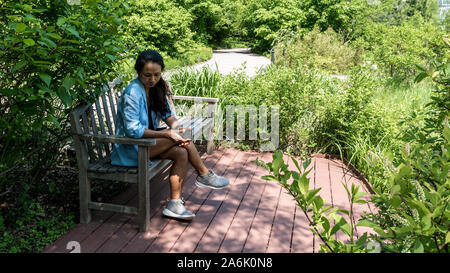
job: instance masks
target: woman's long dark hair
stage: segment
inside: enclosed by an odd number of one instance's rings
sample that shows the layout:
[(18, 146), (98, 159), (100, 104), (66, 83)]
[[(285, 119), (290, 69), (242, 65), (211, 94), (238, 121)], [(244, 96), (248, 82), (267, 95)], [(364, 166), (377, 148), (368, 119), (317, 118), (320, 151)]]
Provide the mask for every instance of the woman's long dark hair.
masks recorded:
[[(150, 106), (152, 110), (156, 113), (164, 114), (170, 112), (170, 110), (167, 106), (166, 99), (166, 94), (171, 100), (172, 94), (168, 85), (166, 81), (161, 77), (155, 86), (150, 88), (149, 92)], [(161, 67), (161, 71), (164, 71), (165, 66), (164, 63), (163, 58), (157, 51), (153, 50), (146, 50), (141, 52), (138, 56), (134, 67), (136, 71), (139, 75), (145, 65), (149, 62), (153, 62), (159, 64)]]

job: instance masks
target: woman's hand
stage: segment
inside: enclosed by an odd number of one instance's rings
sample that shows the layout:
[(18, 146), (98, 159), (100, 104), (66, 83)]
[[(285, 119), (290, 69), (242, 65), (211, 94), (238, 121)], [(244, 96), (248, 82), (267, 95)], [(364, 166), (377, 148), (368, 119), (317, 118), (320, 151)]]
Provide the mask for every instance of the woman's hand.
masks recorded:
[(190, 143), (191, 139), (186, 139), (182, 137), (179, 133), (182, 133), (186, 131), (186, 128), (178, 128), (180, 129), (170, 130), (169, 128), (169, 133), (168, 135), (170, 139), (171, 139), (180, 146), (185, 147), (183, 146), (187, 146)]

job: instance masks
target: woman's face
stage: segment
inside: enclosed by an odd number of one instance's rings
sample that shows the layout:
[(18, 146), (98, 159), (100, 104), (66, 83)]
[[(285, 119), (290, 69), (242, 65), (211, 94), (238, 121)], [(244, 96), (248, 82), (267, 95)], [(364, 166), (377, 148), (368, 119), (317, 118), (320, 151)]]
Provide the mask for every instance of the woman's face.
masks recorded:
[(161, 77), (162, 67), (157, 63), (151, 62), (147, 62), (141, 71), (139, 75), (139, 77), (144, 86), (148, 88), (154, 87), (157, 84)]

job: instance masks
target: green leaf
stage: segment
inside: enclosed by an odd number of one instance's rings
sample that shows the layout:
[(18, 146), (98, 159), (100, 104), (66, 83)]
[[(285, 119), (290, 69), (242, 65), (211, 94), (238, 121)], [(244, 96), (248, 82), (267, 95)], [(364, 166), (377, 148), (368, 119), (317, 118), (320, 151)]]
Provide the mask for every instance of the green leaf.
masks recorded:
[(12, 89), (0, 89), (0, 94), (8, 96), (11, 96), (17, 94), (16, 90)]
[(321, 198), (323, 197), (317, 196), (316, 196), (313, 201), (316, 207), (316, 208), (320, 210), (322, 207), (324, 203), (323, 199)]
[(275, 181), (279, 182), (278, 181), (276, 178), (276, 177), (270, 175), (267, 175), (260, 177), (265, 180)]
[(18, 32), (22, 32), (27, 29), (27, 25), (24, 24), (24, 23), (20, 23), (16, 25), (15, 30)]
[(299, 186), (302, 193), (302, 194), (306, 194), (308, 192), (309, 188), (309, 179), (304, 175), (303, 174), (299, 181)]
[(75, 80), (73, 78), (67, 77), (66, 77), (63, 82), (63, 85), (66, 90), (69, 91), (75, 83)]
[(15, 72), (19, 70), (24, 67), (27, 63), (26, 61), (21, 61), (15, 65), (12, 70), (12, 72)]
[(57, 92), (58, 96), (61, 100), (66, 106), (71, 106), (72, 104), (72, 98), (68, 92), (64, 88), (60, 87)]
[(292, 160), (300, 173), (302, 172), (298, 162), (294, 157), (291, 157)]
[(363, 226), (373, 228), (378, 228), (378, 226), (374, 223), (368, 220), (360, 219), (362, 220), (359, 220), (356, 226)]
[(350, 214), (348, 210), (342, 209), (338, 209), (338, 212), (345, 213), (343, 214), (349, 215)]
[(57, 40), (61, 40), (63, 38), (61, 36), (55, 33), (49, 33), (48, 36), (52, 38)]
[(368, 193), (362, 192), (357, 192), (354, 196), (354, 200), (357, 200), (361, 197), (366, 195)]
[(78, 38), (81, 38), (79, 35), (78, 31), (72, 26), (68, 26), (70, 27), (67, 27), (67, 31), (68, 31), (72, 34)]
[(43, 73), (39, 73), (39, 77), (43, 80), (41, 81), (45, 81), (43, 82), (46, 83), (47, 86), (50, 86), (51, 81), (51, 77), (47, 74)]
[(346, 233), (346, 234), (350, 236), (350, 231), (349, 226), (347, 222), (342, 216), (338, 215), (336, 215), (335, 218), (337, 222), (333, 228), (332, 228), (330, 232), (330, 236), (333, 235), (340, 229)]
[(24, 10), (28, 12), (32, 10), (32, 6), (28, 5), (29, 4), (24, 4), (23, 7)]
[(360, 247), (362, 247), (366, 241), (367, 239), (367, 232), (366, 232), (361, 236), (360, 237), (356, 242), (356, 245)]
[(420, 239), (416, 239), (413, 249), (413, 252), (416, 253), (424, 253), (424, 248), (422, 242), (421, 243)]
[(419, 73), (416, 77), (414, 81), (416, 82), (414, 83), (418, 83), (420, 82), (427, 77), (428, 77), (428, 74), (426, 72), (423, 72)]
[(309, 159), (307, 160), (302, 163), (303, 167), (303, 168), (305, 171), (310, 164), (311, 162), (311, 159)]
[(450, 144), (450, 127), (446, 125), (444, 125), (443, 134), (444, 136), (448, 143), (449, 142)]
[(29, 38), (22, 41), (28, 46), (33, 46), (35, 45), (35, 41), (32, 39)]
[(316, 194), (320, 191), (320, 187), (319, 189), (310, 190), (307, 195), (306, 199), (308, 202), (313, 198), (317, 195)]
[(412, 170), (410, 166), (409, 165), (405, 165), (402, 163), (399, 168), (399, 172), (396, 176), (396, 177), (394, 178), (399, 179), (411, 173)]
[(421, 219), (421, 221), (423, 225), (423, 229), (426, 230), (430, 228), (431, 226), (431, 219), (432, 215), (431, 213), (426, 215)]
[(394, 208), (398, 208), (402, 202), (402, 199), (397, 195), (395, 195), (391, 200), (391, 204)]
[(108, 54), (105, 55), (110, 59), (110, 60), (114, 62), (117, 58), (115, 56)]
[(392, 196), (397, 194), (400, 193), (401, 189), (400, 185), (394, 185), (391, 189), (390, 193), (391, 195)]
[(34, 90), (30, 88), (24, 88), (22, 91), (29, 96), (31, 96), (34, 92)]
[(414, 65), (421, 71), (426, 71), (426, 70), (423, 66), (416, 64)]
[(46, 45), (51, 48), (56, 48), (56, 44), (51, 40), (47, 38), (43, 37), (41, 37), (41, 38)]
[(446, 244), (450, 243), (450, 231), (448, 231), (446, 235), (446, 237), (445, 244)]
[(291, 172), (292, 176), (294, 180), (299, 180), (301, 176), (300, 175), (298, 172), (292, 171)]
[(59, 19), (58, 17), (57, 24), (58, 26), (62, 26), (65, 22), (65, 18), (64, 17), (60, 17)]
[(284, 165), (284, 163), (281, 151), (278, 150), (274, 152), (273, 157), (272, 165), (273, 171), (275, 175), (278, 175), (279, 173), (280, 168)]
[(328, 219), (326, 217), (322, 217), (322, 222), (323, 220), (322, 226), (324, 230), (325, 234), (328, 234), (330, 228), (330, 224)]
[(55, 124), (59, 129), (62, 129), (59, 122), (58, 121), (54, 116), (50, 116), (50, 119), (54, 125)]
[(57, 93), (56, 93), (52, 90), (46, 86), (40, 84), (36, 84), (41, 90), (56, 96), (58, 96)]

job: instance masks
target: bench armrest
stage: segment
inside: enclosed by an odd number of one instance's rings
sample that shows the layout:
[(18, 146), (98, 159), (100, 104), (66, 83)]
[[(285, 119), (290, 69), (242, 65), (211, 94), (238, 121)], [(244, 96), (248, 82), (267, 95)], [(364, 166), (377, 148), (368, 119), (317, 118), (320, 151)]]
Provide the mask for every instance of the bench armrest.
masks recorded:
[(121, 136), (118, 136), (114, 135), (114, 136), (102, 134), (95, 135), (89, 134), (80, 134), (79, 137), (84, 140), (93, 140), (99, 142), (115, 143), (120, 144), (136, 145), (143, 146), (152, 146), (156, 145), (156, 140), (153, 138), (142, 138), (138, 139)]

